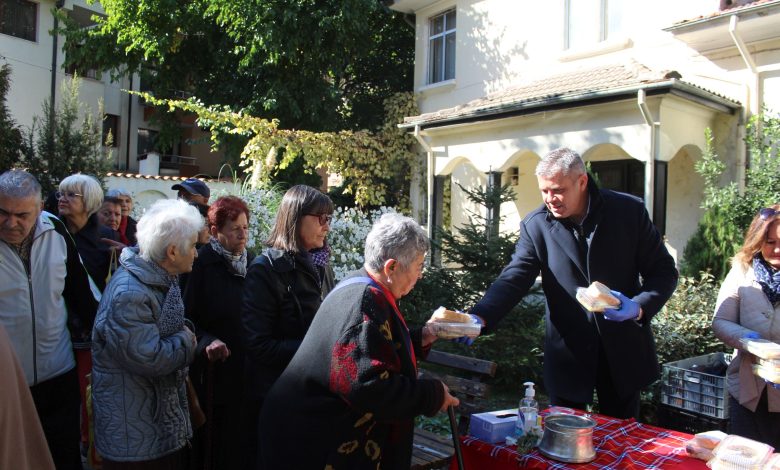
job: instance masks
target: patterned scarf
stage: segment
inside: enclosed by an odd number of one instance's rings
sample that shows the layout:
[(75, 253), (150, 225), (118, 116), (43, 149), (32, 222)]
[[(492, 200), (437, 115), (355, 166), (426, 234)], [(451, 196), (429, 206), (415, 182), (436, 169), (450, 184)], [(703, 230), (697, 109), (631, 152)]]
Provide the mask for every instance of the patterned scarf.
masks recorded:
[(314, 266), (318, 266), (323, 268), (327, 266), (329, 263), (330, 254), (331, 250), (326, 241), (322, 248), (318, 248), (310, 251), (308, 253)]
[(169, 283), (168, 290), (162, 305), (160, 317), (157, 323), (161, 337), (166, 337), (182, 330), (184, 326), (184, 305), (182, 299), (178, 280), (178, 276), (170, 274), (156, 263), (150, 262), (150, 264), (154, 270), (165, 277)]
[(759, 253), (753, 258), (753, 266), (757, 282), (761, 285), (762, 290), (770, 301), (773, 304), (780, 301), (780, 272), (769, 266)]
[(241, 277), (245, 277), (247, 272), (247, 254), (246, 249), (243, 249), (241, 253), (237, 255), (226, 250), (215, 237), (210, 237), (209, 243), (211, 247), (215, 252), (223, 257), (227, 263), (229, 271), (233, 274)]

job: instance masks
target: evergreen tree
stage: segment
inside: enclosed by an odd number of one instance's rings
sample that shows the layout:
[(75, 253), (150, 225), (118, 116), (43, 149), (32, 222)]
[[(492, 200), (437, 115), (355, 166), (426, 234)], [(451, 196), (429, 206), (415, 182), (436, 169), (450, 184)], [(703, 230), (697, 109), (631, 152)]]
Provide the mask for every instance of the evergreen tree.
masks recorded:
[(10, 88), (10, 77), (11, 69), (8, 64), (3, 64), (0, 68), (0, 173), (5, 171), (16, 165), (20, 158), (20, 149), (22, 145), (22, 133), (11, 116), (6, 103), (7, 94)]

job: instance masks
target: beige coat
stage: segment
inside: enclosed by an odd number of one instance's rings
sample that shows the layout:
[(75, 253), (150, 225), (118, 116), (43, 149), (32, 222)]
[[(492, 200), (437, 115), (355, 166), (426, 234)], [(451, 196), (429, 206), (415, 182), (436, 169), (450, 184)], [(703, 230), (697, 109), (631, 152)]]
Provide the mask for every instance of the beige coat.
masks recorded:
[(735, 356), (727, 370), (727, 385), (729, 393), (738, 400), (740, 404), (754, 412), (763, 390), (767, 387), (769, 411), (774, 412), (780, 411), (780, 390), (768, 387), (763, 379), (753, 374), (752, 365), (756, 360), (755, 356), (743, 350), (739, 340), (748, 333), (755, 332), (762, 338), (780, 343), (780, 302), (772, 305), (755, 279), (755, 275), (752, 266), (746, 270), (736, 262), (720, 288), (713, 321), (713, 329), (715, 336), (729, 346), (735, 348)]
[(22, 369), (15, 355), (8, 336), (3, 326), (0, 324), (0, 375), (4, 383), (0, 387), (0, 469), (29, 470), (54, 470), (54, 464), (47, 445), (33, 400)]

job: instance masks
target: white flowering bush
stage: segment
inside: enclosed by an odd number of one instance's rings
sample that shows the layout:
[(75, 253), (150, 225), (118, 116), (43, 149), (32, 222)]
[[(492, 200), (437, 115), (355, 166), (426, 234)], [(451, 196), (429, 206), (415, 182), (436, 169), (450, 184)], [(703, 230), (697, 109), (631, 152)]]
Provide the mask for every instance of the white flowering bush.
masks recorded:
[(366, 212), (353, 208), (337, 207), (333, 214), (333, 219), (330, 226), (331, 230), (328, 236), (328, 243), (331, 249), (331, 263), (337, 280), (341, 280), (350, 272), (361, 267), (364, 262), (364, 250), (365, 240), (374, 222), (385, 213), (396, 212), (394, 208), (384, 207)]
[(249, 237), (247, 243), (247, 248), (258, 254), (263, 250), (265, 241), (266, 241), (275, 222), (276, 216), (284, 193), (277, 189), (273, 188), (263, 188), (247, 189), (243, 190), (240, 196), (246, 203), (250, 211), (249, 230)]

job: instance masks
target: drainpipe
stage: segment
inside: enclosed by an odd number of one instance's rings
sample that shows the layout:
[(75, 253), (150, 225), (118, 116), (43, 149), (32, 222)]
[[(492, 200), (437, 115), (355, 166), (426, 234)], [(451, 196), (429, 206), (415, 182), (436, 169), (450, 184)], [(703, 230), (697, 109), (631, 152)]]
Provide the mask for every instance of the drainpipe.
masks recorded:
[(739, 144), (744, 141), (745, 131), (744, 127), (749, 117), (754, 114), (761, 112), (760, 79), (760, 72), (757, 68), (755, 62), (748, 49), (737, 30), (739, 18), (736, 14), (730, 17), (729, 29), (729, 33), (742, 58), (750, 72), (752, 77), (752, 86), (748, 86), (748, 98), (738, 130), (738, 139), (737, 154), (738, 158), (737, 173), (738, 186), (740, 193), (744, 193), (745, 185), (746, 169), (749, 164), (746, 151), (745, 144)]
[[(53, 14), (53, 30), (52, 57), (51, 74), (50, 93), (49, 116), (49, 124), (51, 133), (49, 137), (51, 139), (50, 143), (53, 148), (54, 135), (55, 131), (54, 127), (55, 106), (56, 95), (57, 73), (58, 34), (57, 32), (59, 21), (55, 11)], [(54, 7), (58, 10), (64, 6), (64, 0), (57, 0)]]
[[(130, 172), (130, 151), (131, 139), (132, 117), (133, 97), (132, 93), (128, 93), (128, 104), (126, 140), (126, 151), (125, 168), (125, 172)], [(129, 91), (133, 92), (133, 74), (131, 70), (129, 74), (129, 83), (128, 87)]]
[(424, 139), (420, 133), (420, 125), (415, 125), (413, 135), (422, 148), (427, 152), (427, 182), (428, 210), (426, 220), (428, 231), (428, 236), (433, 238), (433, 210), (435, 201), (434, 200), (434, 157), (433, 150), (426, 140)]
[(646, 209), (652, 218), (653, 213), (654, 185), (654, 178), (655, 162), (659, 159), (657, 154), (659, 150), (659, 145), (658, 140), (660, 123), (653, 120), (652, 115), (646, 102), (646, 95), (644, 89), (639, 89), (637, 95), (637, 104), (646, 124), (650, 127), (650, 154), (645, 164), (645, 187), (644, 189)]

